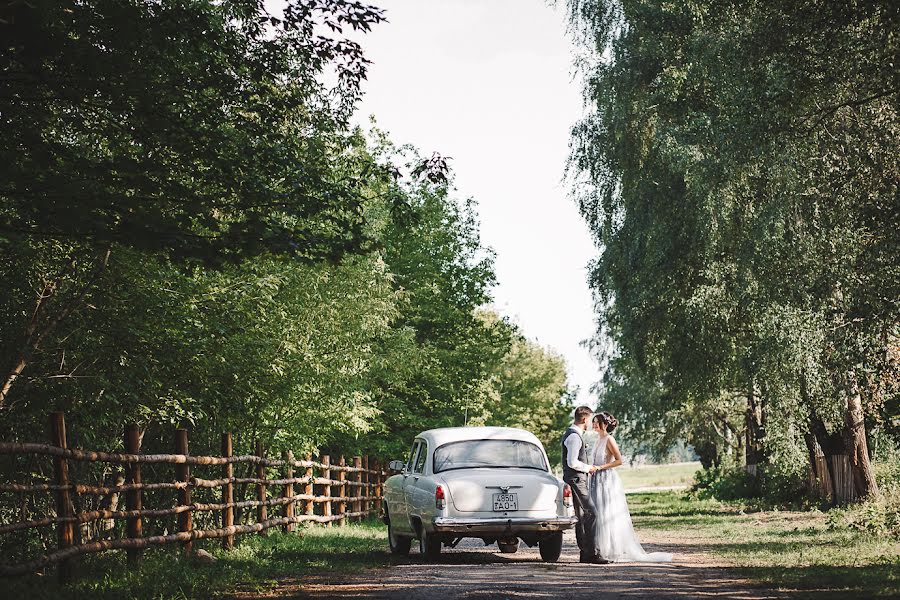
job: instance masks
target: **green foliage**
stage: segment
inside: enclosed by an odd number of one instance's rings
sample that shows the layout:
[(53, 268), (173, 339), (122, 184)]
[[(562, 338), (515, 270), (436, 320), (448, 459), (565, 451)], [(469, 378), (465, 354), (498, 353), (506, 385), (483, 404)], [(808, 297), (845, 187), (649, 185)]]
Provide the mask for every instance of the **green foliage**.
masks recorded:
[[(739, 446), (747, 429), (761, 446), (760, 462), (769, 462), (772, 484), (802, 480), (810, 421), (820, 419), (828, 433), (842, 434), (846, 397), (859, 381), (868, 425), (890, 430), (895, 416), (900, 270), (890, 256), (900, 245), (897, 203), (900, 175), (896, 69), (889, 66), (897, 52), (896, 7), (887, 1), (854, 6), (815, 1), (754, 4), (706, 2), (673, 3), (624, 0), (571, 0), (572, 26), (584, 50), (580, 65), (585, 76), (585, 95), (593, 110), (574, 129), (570, 169), (580, 209), (602, 251), (590, 273), (600, 325), (592, 348), (610, 366), (600, 387), (603, 405), (616, 406), (633, 436), (663, 449), (684, 437), (710, 466), (748, 448)], [(760, 406), (754, 424), (744, 420), (749, 404)]]
[[(370, 378), (375, 405), (382, 416), (374, 424), (371, 435), (364, 440), (368, 450), (395, 457), (404, 455), (414, 436), (424, 429), (481, 422), (485, 416), (490, 374), (509, 349), (511, 330), (503, 321), (488, 323), (478, 317), (476, 310), (489, 301), (494, 280), (492, 251), (481, 245), (474, 202), (459, 203), (451, 196), (451, 177), (443, 178), (392, 182), (374, 190), (377, 195), (391, 199), (381, 209), (382, 218), (378, 221), (381, 254), (398, 297), (390, 334), (377, 342), (378, 354), (373, 363)], [(386, 140), (377, 138), (371, 149), (378, 161), (401, 165), (410, 170), (423, 163), (412, 148), (396, 149)], [(397, 205), (404, 207), (400, 213), (390, 209)]]
[[(289, 2), (283, 19), (273, 19), (260, 0), (29, 2), (0, 7), (0, 80), (0, 160), (5, 167), (0, 202), (0, 440), (45, 442), (47, 413), (65, 410), (70, 447), (120, 450), (124, 422), (143, 428), (142, 452), (170, 452), (173, 428), (188, 427), (192, 454), (218, 453), (222, 431), (235, 432), (234, 452), (248, 454), (261, 439), (271, 455), (284, 451), (400, 457), (415, 434), (427, 428), (481, 423), (519, 424), (550, 440), (562, 429), (568, 409), (563, 359), (527, 341), (518, 329), (502, 318), (484, 316), (495, 280), (492, 251), (481, 243), (475, 201), (455, 199), (452, 174), (440, 154), (424, 160), (413, 148), (396, 149), (381, 131), (367, 136), (347, 126), (368, 63), (344, 31), (364, 31), (384, 20), (380, 10), (353, 0)], [(47, 481), (49, 461), (5, 456), (0, 467), (7, 481)], [(51, 531), (0, 539), (4, 556), (29, 558), (48, 544)], [(72, 465), (72, 478), (82, 483), (112, 483), (120, 472), (101, 464)], [(22, 507), (0, 498), (1, 515), (49, 514), (49, 495)], [(77, 512), (96, 509), (103, 498), (77, 496)], [(144, 506), (167, 505), (172, 497), (148, 490)], [(171, 480), (170, 471), (148, 466), (144, 480)], [(159, 533), (173, 522), (161, 519), (146, 523), (145, 534)], [(239, 502), (252, 490), (244, 484), (234, 491)]]
[(833, 509), (828, 514), (828, 528), (836, 531), (849, 530), (859, 531), (878, 536), (885, 536), (900, 542), (900, 461), (883, 463), (876, 472), (881, 495), (861, 504)]
[[(491, 383), (494, 389), (489, 405), (490, 415), (486, 420), (486, 424), (523, 428), (535, 434), (542, 442), (552, 463), (557, 464), (561, 459), (561, 453), (557, 451), (561, 433), (568, 425), (574, 406), (574, 396), (567, 384), (565, 362), (561, 356), (526, 339), (518, 333), (514, 333), (509, 351), (505, 354), (496, 369)], [(497, 315), (485, 314), (486, 322), (499, 322)]]
[[(338, 448), (341, 452), (402, 453), (416, 432), (433, 427), (503, 419), (555, 436), (567, 410), (560, 400), (566, 390), (564, 363), (530, 344), (500, 317), (486, 318), (476, 310), (488, 301), (493, 275), (490, 252), (480, 245), (473, 203), (457, 205), (446, 183), (387, 182), (366, 202), (367, 220), (380, 249), (332, 264), (310, 264), (272, 253), (213, 269), (175, 264), (166, 256), (118, 246), (85, 301), (89, 308), (76, 311), (57, 327), (54, 342), (30, 356), (29, 379), (16, 385), (10, 418), (0, 420), (9, 438), (39, 439), (48, 406), (69, 412), (69, 428), (82, 446), (117, 447), (123, 419), (148, 427), (145, 448), (168, 450), (167, 431), (176, 426), (190, 426), (193, 449), (215, 452), (220, 431), (239, 431), (236, 450), (251, 451), (254, 438), (268, 439), (272, 451)], [(14, 286), (46, 277), (51, 265), (19, 256), (9, 262), (6, 275)], [(380, 141), (369, 152), (360, 136), (354, 142), (362, 163), (403, 158)], [(4, 324), (13, 331), (29, 300), (22, 289), (19, 308), (10, 306)], [(505, 385), (509, 407), (497, 402), (499, 385)]]
[(753, 477), (742, 467), (731, 462), (724, 463), (704, 469), (696, 474), (696, 482), (692, 489), (700, 498), (714, 498), (721, 501), (731, 501), (743, 499), (751, 500), (762, 506), (785, 506), (804, 507), (810, 505), (804, 480), (795, 473), (786, 473), (778, 469), (779, 463), (773, 462), (760, 466), (759, 473)]
[(747, 472), (739, 467), (720, 465), (698, 471), (695, 476), (696, 482), (693, 489), (700, 498), (727, 501), (753, 497), (758, 491), (753, 480)]
[(879, 498), (869, 500), (861, 504), (846, 508), (837, 508), (830, 511), (828, 517), (828, 527), (833, 530), (841, 530), (850, 529), (878, 536), (888, 536), (900, 541), (900, 496), (896, 492), (886, 494)]
[[(323, 32), (323, 24), (334, 24), (332, 31), (365, 30), (384, 19), (381, 10), (348, 0), (326, 3), (302, 0), (290, 3), (282, 20), (270, 18), (262, 2), (186, 0), (182, 2), (61, 2), (11, 3), (2, 18), (4, 93), (0, 99), (1, 160), (5, 170), (0, 225), (1, 238), (12, 245), (32, 236), (81, 241), (97, 248), (115, 244), (213, 263), (274, 251), (316, 261), (359, 249), (363, 241), (362, 194), (365, 178), (336, 178), (333, 159), (347, 147), (343, 126), (360, 91), (366, 65), (358, 44)], [(319, 81), (332, 69), (339, 74), (337, 86), (329, 91)]]
[(790, 590), (799, 597), (893, 597), (900, 582), (896, 567), (900, 557), (900, 545), (896, 539), (847, 528), (832, 529), (828, 527), (829, 514), (816, 511), (754, 510), (739, 502), (727, 503), (709, 499), (699, 500), (689, 494), (662, 492), (629, 495), (629, 505), (639, 537), (642, 530), (673, 532), (678, 544), (688, 551), (714, 555), (748, 579), (776, 588)]
[(202, 546), (217, 558), (214, 564), (202, 564), (184, 556), (174, 548), (146, 550), (140, 571), (127, 568), (123, 551), (86, 556), (82, 560), (82, 570), (91, 573), (66, 586), (59, 586), (53, 576), (26, 576), (6, 581), (8, 597), (43, 599), (107, 599), (132, 598), (137, 600), (218, 598), (224, 594), (237, 592), (262, 594), (273, 589), (279, 579), (299, 577), (306, 573), (326, 571), (347, 572), (388, 564), (389, 556), (384, 550), (386, 543), (385, 526), (375, 520), (339, 528), (314, 527), (300, 530), (296, 535), (272, 531), (268, 537), (251, 535), (240, 537), (234, 551), (221, 551), (215, 539), (205, 543), (194, 542), (195, 546)]

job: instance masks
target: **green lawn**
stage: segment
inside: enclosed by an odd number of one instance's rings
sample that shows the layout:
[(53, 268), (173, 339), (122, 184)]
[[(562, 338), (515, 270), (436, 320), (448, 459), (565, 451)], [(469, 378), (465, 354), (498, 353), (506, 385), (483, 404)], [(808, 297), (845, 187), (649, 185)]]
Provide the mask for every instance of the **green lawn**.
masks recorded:
[(299, 535), (274, 532), (266, 538), (254, 535), (239, 537), (237, 547), (229, 552), (221, 551), (217, 539), (195, 544), (195, 548), (204, 548), (219, 559), (213, 564), (201, 565), (180, 556), (174, 547), (146, 550), (143, 567), (139, 572), (126, 569), (124, 552), (109, 552), (83, 557), (77, 570), (84, 575), (70, 585), (62, 588), (57, 585), (52, 570), (47, 575), (16, 578), (3, 581), (5, 592), (2, 597), (34, 600), (67, 599), (167, 599), (207, 599), (235, 590), (263, 592), (272, 589), (279, 578), (295, 578), (310, 572), (335, 571), (355, 571), (361, 568), (389, 564), (390, 556), (386, 551), (386, 527), (379, 521), (371, 520), (364, 523), (332, 528), (311, 527)]
[(867, 597), (897, 597), (900, 593), (900, 540), (888, 534), (878, 535), (853, 529), (835, 521), (835, 515), (816, 511), (753, 511), (736, 504), (727, 504), (712, 500), (698, 500), (683, 492), (658, 492), (629, 495), (629, 505), (637, 528), (656, 531), (697, 550), (715, 555), (738, 567), (738, 574), (774, 587), (805, 591), (804, 596), (819, 598)]
[(618, 472), (622, 480), (626, 490), (632, 489), (654, 487), (687, 486), (693, 485), (694, 475), (702, 466), (698, 461), (688, 463), (682, 463), (658, 465), (650, 465), (631, 468), (624, 466), (618, 468)]

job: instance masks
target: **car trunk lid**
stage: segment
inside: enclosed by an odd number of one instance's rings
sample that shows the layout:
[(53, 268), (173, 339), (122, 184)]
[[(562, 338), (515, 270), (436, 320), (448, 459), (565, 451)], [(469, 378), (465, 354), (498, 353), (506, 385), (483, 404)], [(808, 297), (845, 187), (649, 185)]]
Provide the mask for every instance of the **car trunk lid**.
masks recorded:
[[(556, 511), (559, 488), (557, 479), (548, 473), (531, 469), (506, 469), (472, 468), (448, 471), (438, 474), (447, 485), (453, 507), (460, 512), (490, 512), (500, 514), (515, 512), (519, 513)], [(500, 494), (514, 494), (514, 497), (495, 496)], [(499, 500), (496, 511), (494, 500)]]

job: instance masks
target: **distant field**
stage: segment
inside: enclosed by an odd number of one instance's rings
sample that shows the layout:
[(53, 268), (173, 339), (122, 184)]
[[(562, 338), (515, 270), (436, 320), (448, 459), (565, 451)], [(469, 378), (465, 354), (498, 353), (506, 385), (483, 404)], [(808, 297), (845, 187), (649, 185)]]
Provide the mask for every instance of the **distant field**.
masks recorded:
[(702, 468), (700, 462), (681, 463), (658, 465), (649, 465), (632, 468), (624, 466), (617, 469), (626, 490), (635, 489), (681, 486), (691, 486), (694, 481), (694, 474)]

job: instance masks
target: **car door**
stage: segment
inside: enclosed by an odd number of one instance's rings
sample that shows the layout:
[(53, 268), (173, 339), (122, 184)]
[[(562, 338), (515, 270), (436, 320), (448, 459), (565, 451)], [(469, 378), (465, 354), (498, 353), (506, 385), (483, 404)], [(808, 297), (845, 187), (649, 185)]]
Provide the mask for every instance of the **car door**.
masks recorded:
[(405, 487), (410, 520), (414, 517), (420, 517), (425, 513), (429, 512), (429, 500), (433, 501), (433, 495), (425, 491), (429, 487), (425, 477), (426, 462), (428, 454), (428, 447), (426, 441), (420, 441), (420, 446)]
[(394, 531), (407, 533), (414, 532), (409, 519), (410, 512), (409, 501), (409, 486), (415, 483), (411, 476), (412, 470), (416, 462), (419, 450), (422, 445), (422, 441), (417, 439), (414, 442), (404, 468), (401, 473), (402, 479), (398, 486), (395, 507), (391, 505), (391, 520)]

